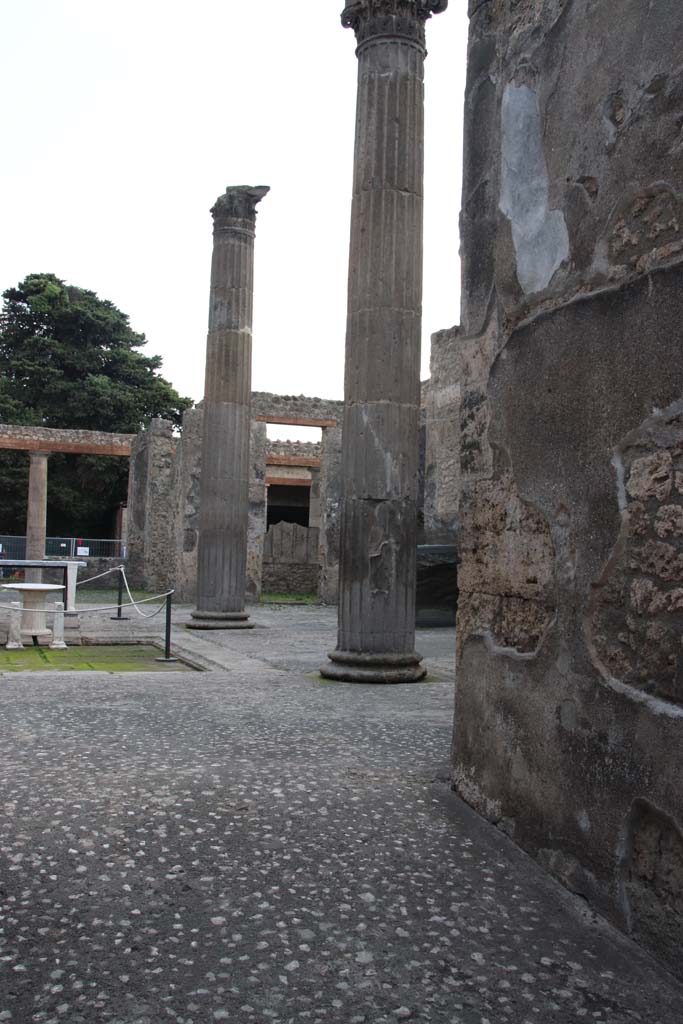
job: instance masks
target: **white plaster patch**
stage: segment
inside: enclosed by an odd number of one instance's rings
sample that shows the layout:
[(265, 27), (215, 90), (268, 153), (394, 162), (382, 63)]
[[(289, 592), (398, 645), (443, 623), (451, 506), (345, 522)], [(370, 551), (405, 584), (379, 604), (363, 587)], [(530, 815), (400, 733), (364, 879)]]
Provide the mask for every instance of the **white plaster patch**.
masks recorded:
[(579, 827), (584, 834), (590, 832), (591, 826), (589, 815), (585, 809), (583, 809), (577, 813), (577, 820)]
[(625, 470), (620, 452), (615, 450), (612, 457), (611, 463), (615, 470), (617, 489), (617, 498), (619, 510), (622, 515), (626, 510), (628, 502), (626, 493), (625, 482)]
[(522, 288), (527, 294), (541, 291), (546, 288), (559, 266), (569, 258), (569, 238), (563, 212), (549, 209), (549, 192), (547, 168), (542, 141), (540, 113), (536, 93), (525, 85), (517, 86), (510, 82), (504, 92), (501, 111), (502, 128), (501, 135), (501, 188), (499, 208), (510, 220), (517, 263), (517, 277)]

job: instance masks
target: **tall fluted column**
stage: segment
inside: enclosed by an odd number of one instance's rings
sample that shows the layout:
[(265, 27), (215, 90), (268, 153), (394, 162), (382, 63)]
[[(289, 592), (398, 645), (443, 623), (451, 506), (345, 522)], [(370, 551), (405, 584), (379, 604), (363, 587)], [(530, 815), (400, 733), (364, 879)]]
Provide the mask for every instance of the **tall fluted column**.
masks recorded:
[(325, 677), (361, 682), (412, 682), (425, 676), (420, 657), (414, 650), (415, 616), (416, 506), (420, 388), (420, 350), (422, 283), (423, 168), (423, 79), (426, 19), (446, 8), (448, 0), (356, 0), (343, 10), (342, 25), (353, 28), (358, 42), (358, 89), (347, 320), (342, 471), (343, 480), (338, 645), (321, 671)]
[[(32, 451), (30, 455), (26, 536), (26, 560), (45, 560), (48, 472), (48, 452)], [(42, 582), (42, 569), (27, 569), (25, 577), (27, 582), (38, 583)]]
[(214, 234), (204, 400), (198, 553), (197, 610), (193, 612), (190, 628), (203, 629), (248, 628), (252, 626), (244, 609), (249, 495), (249, 452), (254, 241), (257, 203), (267, 194), (268, 187), (229, 187), (213, 206)]

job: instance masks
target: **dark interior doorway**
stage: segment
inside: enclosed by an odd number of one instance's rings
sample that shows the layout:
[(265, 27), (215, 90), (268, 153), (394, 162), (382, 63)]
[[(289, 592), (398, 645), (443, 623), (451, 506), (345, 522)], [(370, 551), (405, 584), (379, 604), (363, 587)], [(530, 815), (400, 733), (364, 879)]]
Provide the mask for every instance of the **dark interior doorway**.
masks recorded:
[(298, 524), (305, 527), (309, 527), (310, 491), (310, 486), (290, 486), (273, 484), (267, 487), (267, 528), (282, 521)]

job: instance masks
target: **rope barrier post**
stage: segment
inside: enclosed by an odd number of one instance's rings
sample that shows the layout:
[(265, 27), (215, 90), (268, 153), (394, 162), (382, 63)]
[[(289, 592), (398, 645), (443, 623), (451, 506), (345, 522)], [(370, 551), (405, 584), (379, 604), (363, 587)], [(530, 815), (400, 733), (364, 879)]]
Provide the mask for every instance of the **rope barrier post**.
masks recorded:
[(123, 566), (119, 567), (118, 591), (117, 608), (117, 615), (110, 618), (113, 620), (127, 621), (128, 617), (122, 615), (123, 593), (123, 586), (124, 582), (123, 577)]
[(165, 634), (165, 652), (164, 657), (157, 657), (154, 661), (167, 663), (172, 662), (178, 662), (177, 658), (171, 656), (171, 618), (172, 596), (172, 592), (166, 595), (166, 611)]

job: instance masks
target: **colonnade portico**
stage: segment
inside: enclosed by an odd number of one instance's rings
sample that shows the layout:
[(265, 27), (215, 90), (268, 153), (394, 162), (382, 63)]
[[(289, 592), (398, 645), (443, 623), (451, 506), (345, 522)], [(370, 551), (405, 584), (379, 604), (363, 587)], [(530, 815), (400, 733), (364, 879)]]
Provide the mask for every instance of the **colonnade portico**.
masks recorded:
[[(27, 451), (30, 459), (28, 489), (26, 536), (26, 560), (39, 561), (44, 559), (47, 527), (48, 472), (48, 458), (52, 453), (107, 455), (129, 458), (135, 435), (19, 425), (0, 424), (0, 450)], [(42, 582), (42, 570), (38, 568), (26, 568), (26, 582)]]

